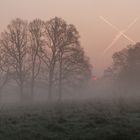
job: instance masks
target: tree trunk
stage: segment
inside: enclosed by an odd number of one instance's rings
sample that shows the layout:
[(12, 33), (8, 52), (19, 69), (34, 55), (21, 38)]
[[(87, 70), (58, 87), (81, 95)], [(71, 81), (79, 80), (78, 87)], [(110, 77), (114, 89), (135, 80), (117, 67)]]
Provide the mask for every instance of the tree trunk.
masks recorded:
[(0, 89), (0, 104), (2, 101), (2, 89)]
[(30, 100), (33, 101), (34, 101), (34, 80), (32, 80), (31, 85), (31, 89)]
[(59, 74), (59, 86), (58, 89), (59, 87), (58, 93), (59, 91), (58, 96), (59, 94), (58, 101), (61, 102), (62, 98), (62, 57), (61, 55), (60, 61)]
[(63, 80), (59, 79), (59, 94), (58, 101), (61, 102), (62, 100), (62, 81)]
[(51, 102), (52, 100), (52, 88), (53, 84), (52, 79), (53, 81), (53, 74), (51, 70), (49, 76), (49, 80), (48, 93), (48, 101)]
[(51, 102), (52, 102), (52, 95), (53, 81), (54, 74), (55, 62), (56, 62), (55, 59), (54, 54), (52, 60), (50, 67), (49, 74), (49, 81), (48, 94), (48, 101)]
[(34, 99), (34, 92), (35, 78), (35, 61), (34, 61), (32, 70), (31, 83), (31, 87), (30, 100), (33, 101)]
[(23, 90), (23, 83), (21, 83), (19, 87), (20, 93), (20, 98), (21, 102), (24, 102), (25, 100), (25, 98)]

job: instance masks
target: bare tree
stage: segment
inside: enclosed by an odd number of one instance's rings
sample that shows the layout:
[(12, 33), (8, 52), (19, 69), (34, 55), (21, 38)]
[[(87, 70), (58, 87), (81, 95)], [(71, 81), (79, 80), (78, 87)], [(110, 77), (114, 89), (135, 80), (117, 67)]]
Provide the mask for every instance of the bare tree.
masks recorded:
[(78, 45), (79, 47), (79, 34), (75, 27), (72, 25), (65, 24), (67, 23), (61, 19), (56, 18), (57, 21), (56, 21), (58, 25), (56, 26), (58, 26), (57, 33), (58, 34), (57, 37), (57, 42), (59, 58), (58, 60), (59, 66), (58, 87), (59, 96), (59, 100), (61, 100), (62, 96), (62, 88), (63, 72), (63, 64), (64, 60), (66, 62), (65, 60), (69, 53), (73, 52), (73, 49), (71, 48), (77, 48)]
[(22, 20), (17, 18), (18, 19), (13, 20), (7, 27), (7, 29), (6, 31), (2, 33), (1, 38), (1, 44), (4, 48), (5, 54), (7, 54), (10, 60), (11, 69), (10, 70), (12, 71), (14, 78), (18, 85), (20, 90), (21, 99), (24, 99), (25, 97), (23, 90), (24, 84), (26, 79), (27, 69), (26, 70), (27, 66), (26, 62), (27, 60), (27, 52), (28, 36), (27, 38), (28, 30), (28, 25), (26, 21)]
[(59, 27), (58, 22), (57, 24), (57, 19), (59, 18), (53, 18), (55, 19), (51, 19), (51, 20), (46, 22), (45, 26), (46, 38), (46, 47), (43, 48), (43, 53), (42, 57), (41, 57), (43, 61), (46, 65), (46, 71), (48, 71), (48, 98), (50, 102), (52, 99), (52, 90), (54, 82), (54, 74), (56, 63), (58, 60), (58, 50), (59, 52), (57, 41), (58, 37), (58, 33), (57, 31)]
[(5, 54), (4, 50), (3, 52), (3, 48), (0, 44), (0, 100), (2, 96), (2, 91), (4, 87), (7, 83), (9, 78), (10, 72), (9, 60), (7, 54)]
[(31, 81), (31, 97), (33, 100), (34, 94), (34, 90), (35, 82), (39, 74), (41, 66), (41, 60), (40, 56), (43, 55), (39, 53), (43, 52), (41, 50), (44, 45), (45, 45), (44, 34), (45, 33), (44, 22), (38, 19), (36, 19), (32, 21), (29, 25), (30, 37), (29, 58), (30, 65)]
[(46, 22), (44, 22), (38, 19), (34, 20), (29, 24), (25, 21), (18, 18), (12, 21), (7, 27), (7, 28), (1, 35), (0, 45), (2, 49), (1, 54), (0, 66), (0, 70), (1, 78), (6, 78), (0, 88), (4, 86), (7, 80), (8, 75), (14, 79), (19, 87), (20, 91), (21, 99), (25, 99), (26, 95), (25, 96), (24, 89), (25, 83), (28, 79), (30, 82), (30, 99), (34, 99), (34, 91), (37, 78), (44, 78), (44, 67), (45, 65), (46, 76), (46, 80), (48, 83), (48, 98), (50, 102), (52, 99), (53, 87), (58, 88), (59, 100), (61, 100), (63, 91), (64, 85), (68, 85), (75, 86), (83, 83), (80, 81), (91, 78), (91, 69), (89, 61), (80, 45), (79, 38), (79, 34), (74, 25), (68, 24), (61, 18), (56, 17)]
[[(64, 72), (64, 66), (69, 65), (68, 67), (71, 67), (72, 67), (73, 71), (72, 73), (76, 72), (76, 65), (78, 65), (79, 63), (79, 70), (81, 70), (81, 72), (84, 65), (82, 65), (86, 62), (84, 56), (85, 58), (84, 53), (80, 46), (79, 39), (79, 34), (75, 27), (72, 25), (67, 24), (63, 19), (56, 17), (46, 23), (46, 43), (47, 47), (44, 52), (44, 61), (47, 65), (48, 71), (48, 85), (49, 83), (48, 89), (49, 99), (51, 99), (52, 93), (52, 89), (55, 82), (58, 81), (58, 88), (59, 100), (61, 100), (62, 94), (62, 81), (64, 78), (64, 74), (66, 77), (66, 72)], [(69, 68), (69, 72), (70, 74), (70, 68)], [(79, 60), (77, 59), (79, 56)], [(83, 67), (80, 68), (80, 65), (81, 66)], [(68, 74), (68, 70), (67, 68), (67, 72)]]

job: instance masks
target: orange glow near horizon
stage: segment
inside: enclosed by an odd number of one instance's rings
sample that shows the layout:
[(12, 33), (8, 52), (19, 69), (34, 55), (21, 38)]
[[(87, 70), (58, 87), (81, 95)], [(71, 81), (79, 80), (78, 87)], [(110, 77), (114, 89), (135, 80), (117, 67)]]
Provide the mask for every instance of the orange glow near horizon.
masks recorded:
[(98, 79), (96, 78), (98, 77), (94, 76), (92, 77), (93, 81), (96, 81)]

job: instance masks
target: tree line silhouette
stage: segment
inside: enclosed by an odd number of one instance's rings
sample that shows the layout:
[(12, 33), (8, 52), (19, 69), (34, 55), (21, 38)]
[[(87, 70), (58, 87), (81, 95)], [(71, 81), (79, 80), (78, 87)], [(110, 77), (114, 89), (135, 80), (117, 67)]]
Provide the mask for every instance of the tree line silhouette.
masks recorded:
[[(68, 24), (61, 18), (56, 17), (47, 21), (43, 21), (39, 19), (36, 19), (29, 23), (28, 21), (17, 18), (17, 19), (11, 21), (11, 23), (7, 26), (6, 30), (1, 33), (0, 40), (0, 89), (1, 93), (5, 85), (11, 82), (11, 83), (15, 82), (19, 89), (19, 93), (21, 101), (26, 101), (27, 99), (34, 100), (36, 85), (40, 83), (45, 83), (46, 87), (46, 93), (48, 96), (48, 100), (51, 101), (53, 93), (57, 91), (59, 95), (58, 98), (59, 102), (62, 98), (62, 93), (65, 93), (66, 89), (82, 88), (82, 86), (86, 84), (91, 77), (91, 66), (88, 57), (86, 57), (85, 53), (81, 45), (79, 40), (80, 36), (77, 30), (74, 25)], [(26, 94), (25, 90), (28, 86), (30, 90), (30, 93)]]
[(137, 44), (127, 46), (127, 47), (118, 52), (115, 52), (112, 57), (113, 61), (111, 66), (106, 69), (104, 73), (104, 77), (108, 78), (108, 79), (112, 80), (114, 87), (118, 89), (117, 90), (121, 91), (121, 93), (128, 94), (128, 93), (132, 94), (132, 93), (134, 94), (139, 92), (140, 74), (139, 75), (140, 69), (140, 43), (135, 43)]

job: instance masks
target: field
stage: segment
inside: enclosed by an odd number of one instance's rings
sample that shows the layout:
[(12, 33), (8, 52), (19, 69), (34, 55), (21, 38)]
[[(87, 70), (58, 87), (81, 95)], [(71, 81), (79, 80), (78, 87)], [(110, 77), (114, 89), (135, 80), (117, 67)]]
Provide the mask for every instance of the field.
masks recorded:
[(105, 101), (106, 102), (99, 102), (95, 101), (69, 101), (61, 103), (54, 103), (53, 105), (47, 104), (39, 104), (22, 106), (20, 105), (1, 105), (0, 116), (0, 140), (140, 140), (140, 109), (138, 105), (132, 107), (132, 105), (124, 105), (126, 106)]

